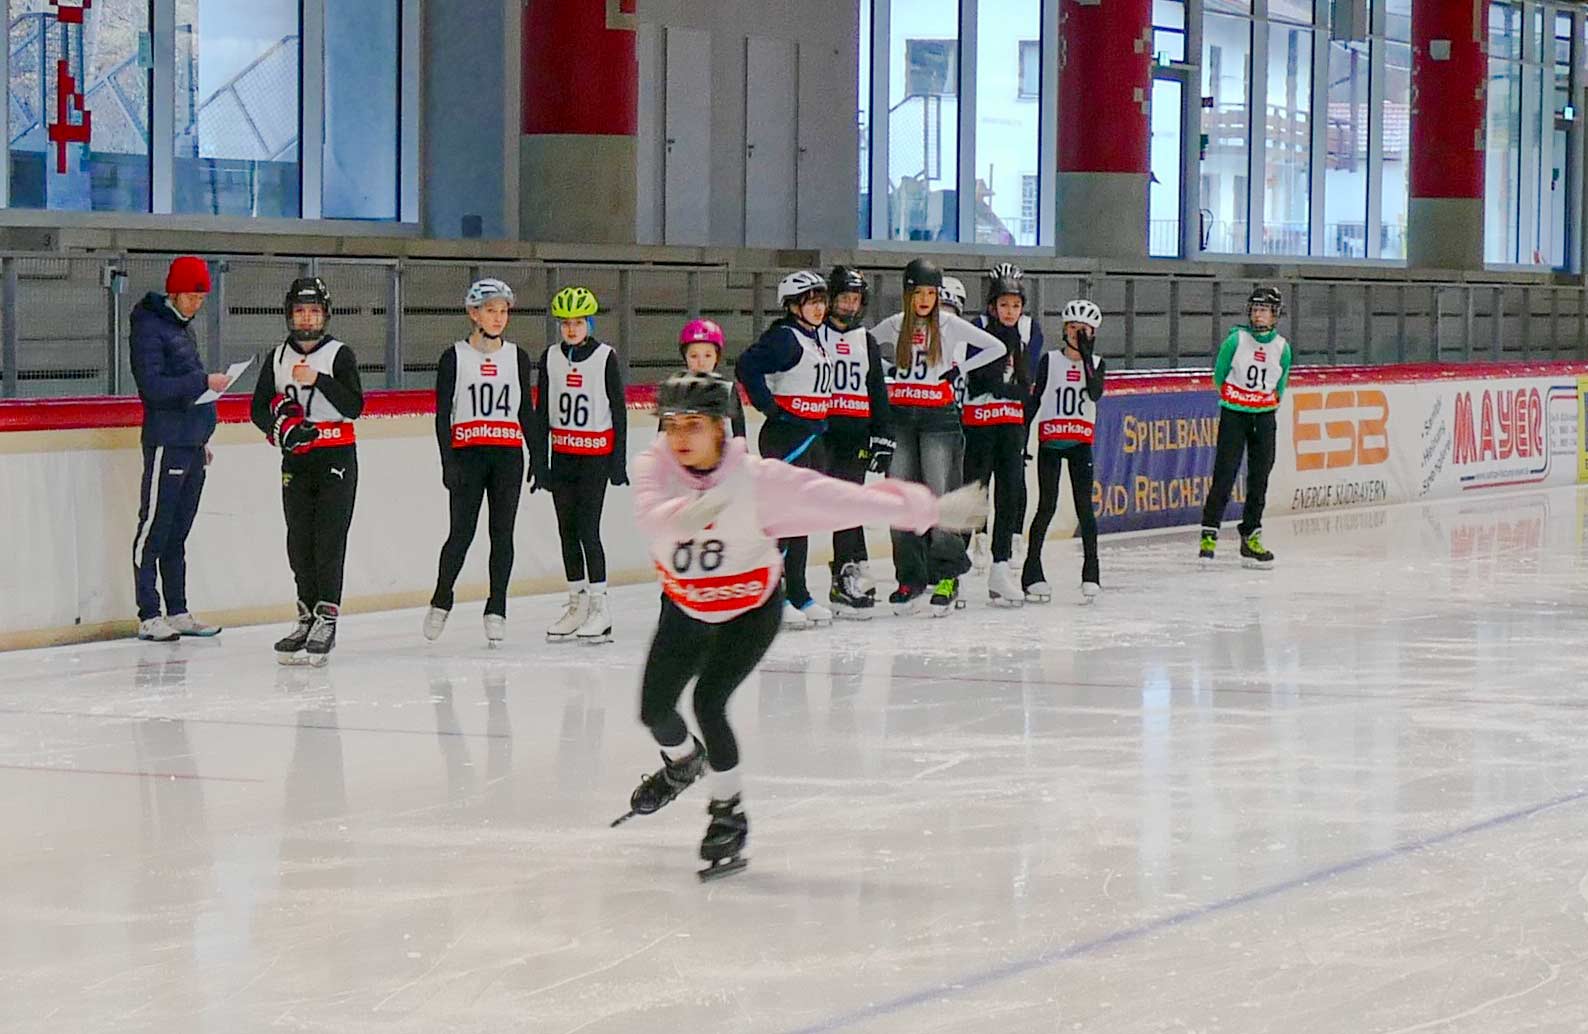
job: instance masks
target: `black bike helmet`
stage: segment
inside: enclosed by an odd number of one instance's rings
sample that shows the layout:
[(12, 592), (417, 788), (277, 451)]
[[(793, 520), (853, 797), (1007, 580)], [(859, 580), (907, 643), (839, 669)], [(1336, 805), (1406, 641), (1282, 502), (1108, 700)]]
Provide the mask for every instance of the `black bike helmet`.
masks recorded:
[(1277, 288), (1265, 285), (1259, 285), (1253, 289), (1248, 299), (1247, 310), (1249, 319), (1252, 308), (1260, 305), (1273, 307), (1276, 319), (1283, 314), (1284, 309), (1282, 295)]
[(921, 287), (931, 287), (941, 289), (943, 282), (942, 270), (928, 259), (915, 259), (906, 266), (904, 273), (904, 291), (906, 295)]
[(715, 372), (704, 373), (682, 372), (671, 376), (658, 387), (658, 412), (660, 419), (672, 415), (697, 414), (717, 419), (727, 419), (731, 413), (733, 385)]

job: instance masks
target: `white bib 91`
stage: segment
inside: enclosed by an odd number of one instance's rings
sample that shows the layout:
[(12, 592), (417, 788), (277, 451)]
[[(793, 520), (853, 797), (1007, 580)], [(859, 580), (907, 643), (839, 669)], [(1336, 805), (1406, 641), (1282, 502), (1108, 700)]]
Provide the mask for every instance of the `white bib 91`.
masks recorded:
[(551, 449), (558, 454), (592, 456), (611, 455), (615, 446), (613, 411), (614, 400), (607, 397), (606, 369), (613, 349), (605, 343), (598, 343), (589, 357), (580, 362), (571, 362), (561, 344), (552, 345), (547, 354), (547, 371), (549, 384), (541, 386), (548, 393), (547, 406), (551, 431)]
[(1237, 330), (1238, 341), (1226, 379), (1221, 389), (1221, 399), (1230, 404), (1256, 409), (1273, 409), (1279, 406), (1278, 385), (1284, 371), (1283, 358), (1287, 345), (1286, 339), (1276, 333), (1268, 343), (1260, 342), (1245, 329)]

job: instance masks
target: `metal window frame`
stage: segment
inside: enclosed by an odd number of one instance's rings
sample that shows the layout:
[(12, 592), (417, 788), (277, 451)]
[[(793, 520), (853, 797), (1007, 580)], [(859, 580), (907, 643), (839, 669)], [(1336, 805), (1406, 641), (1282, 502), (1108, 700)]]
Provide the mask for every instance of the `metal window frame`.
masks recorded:
[(958, 14), (957, 107), (956, 228), (956, 238), (960, 243), (978, 244), (976, 198), (976, 151), (979, 41), (979, 0), (960, 0)]
[(1059, 63), (1060, 0), (1041, 0), (1039, 16), (1039, 41), (1041, 49), (1039, 95), (1038, 221), (1036, 247), (1054, 248), (1056, 243), (1059, 127), (1058, 102), (1060, 70)]
[(1380, 2), (1370, 3), (1369, 60), (1369, 106), (1366, 228), (1366, 257), (1371, 260), (1382, 259), (1384, 180), (1385, 111), (1388, 99), (1388, 55), (1391, 44), (1387, 36), (1387, 4)]
[(891, 35), (891, 0), (871, 0), (872, 18), (871, 40), (872, 46), (871, 63), (870, 152), (870, 218), (872, 243), (891, 240), (888, 197), (890, 189), (889, 168), (889, 106), (888, 102), (891, 59), (889, 43)]

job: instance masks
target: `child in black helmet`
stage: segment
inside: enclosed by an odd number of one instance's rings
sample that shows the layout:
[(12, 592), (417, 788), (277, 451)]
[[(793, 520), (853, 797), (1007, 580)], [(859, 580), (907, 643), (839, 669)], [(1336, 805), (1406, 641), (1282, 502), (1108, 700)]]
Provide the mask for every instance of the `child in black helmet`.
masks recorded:
[(1247, 461), (1247, 490), (1242, 519), (1238, 526), (1243, 562), (1247, 567), (1271, 568), (1275, 557), (1261, 543), (1261, 527), (1269, 478), (1276, 455), (1276, 413), (1287, 384), (1293, 356), (1288, 341), (1275, 330), (1284, 306), (1278, 289), (1259, 285), (1248, 299), (1248, 324), (1234, 326), (1221, 346), (1212, 379), (1220, 397), (1220, 419), (1213, 476), (1203, 512), (1199, 557), (1205, 563), (1214, 559), (1219, 529), (1243, 454)]
[(995, 606), (1021, 603), (1024, 595), (1011, 567), (1014, 538), (1024, 521), (1024, 456), (1028, 436), (1025, 403), (1032, 390), (1022, 329), (1026, 294), (1021, 279), (1005, 278), (994, 281), (988, 293), (987, 311), (975, 323), (1007, 345), (1008, 353), (1004, 360), (978, 370), (968, 377), (963, 417), (966, 446), (963, 472), (966, 482), (986, 481), (993, 491), (993, 517), (990, 549), (989, 598)]

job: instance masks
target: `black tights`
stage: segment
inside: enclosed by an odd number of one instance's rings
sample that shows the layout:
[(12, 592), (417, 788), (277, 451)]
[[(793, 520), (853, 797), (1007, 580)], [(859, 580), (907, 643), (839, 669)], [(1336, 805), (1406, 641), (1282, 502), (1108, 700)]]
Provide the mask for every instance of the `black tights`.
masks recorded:
[(1096, 516), (1093, 508), (1094, 456), (1092, 444), (1080, 443), (1063, 449), (1041, 448), (1038, 454), (1039, 503), (1028, 534), (1026, 559), (1022, 576), (1023, 587), (1045, 581), (1041, 556), (1043, 544), (1050, 524), (1057, 511), (1061, 465), (1067, 458), (1073, 500), (1077, 514), (1079, 534), (1083, 542), (1084, 557), (1082, 581), (1100, 583)]
[(606, 558), (600, 536), (602, 515), (608, 483), (606, 466), (593, 464), (568, 480), (551, 480), (549, 487), (553, 497), (567, 582), (571, 584), (587, 580), (591, 583), (605, 583), (607, 579)]
[(688, 740), (688, 729), (676, 706), (691, 678), (696, 678), (692, 705), (713, 771), (733, 770), (739, 763), (738, 744), (726, 717), (730, 696), (757, 666), (781, 628), (783, 596), (777, 591), (765, 604), (728, 622), (712, 625), (690, 617), (669, 599), (663, 599), (658, 626), (648, 655), (642, 682), (641, 719), (662, 747), (678, 747)]
[(480, 446), (454, 450), (452, 461), (457, 467), (457, 481), (450, 495), (450, 533), (441, 550), (437, 583), (431, 606), (450, 611), (454, 603), (454, 586), (476, 533), (481, 504), (488, 499), (489, 569), (489, 594), (484, 613), (505, 617), (507, 597), (514, 559), (514, 528), (524, 482), (524, 459), (522, 449), (491, 446)]
[(965, 427), (964, 484), (980, 482), (989, 485), (992, 492), (993, 508), (991, 543), (991, 554), (993, 562), (1006, 562), (1012, 557), (1012, 541), (1024, 519), (1024, 468), (1023, 455), (1027, 430), (1022, 424)]

